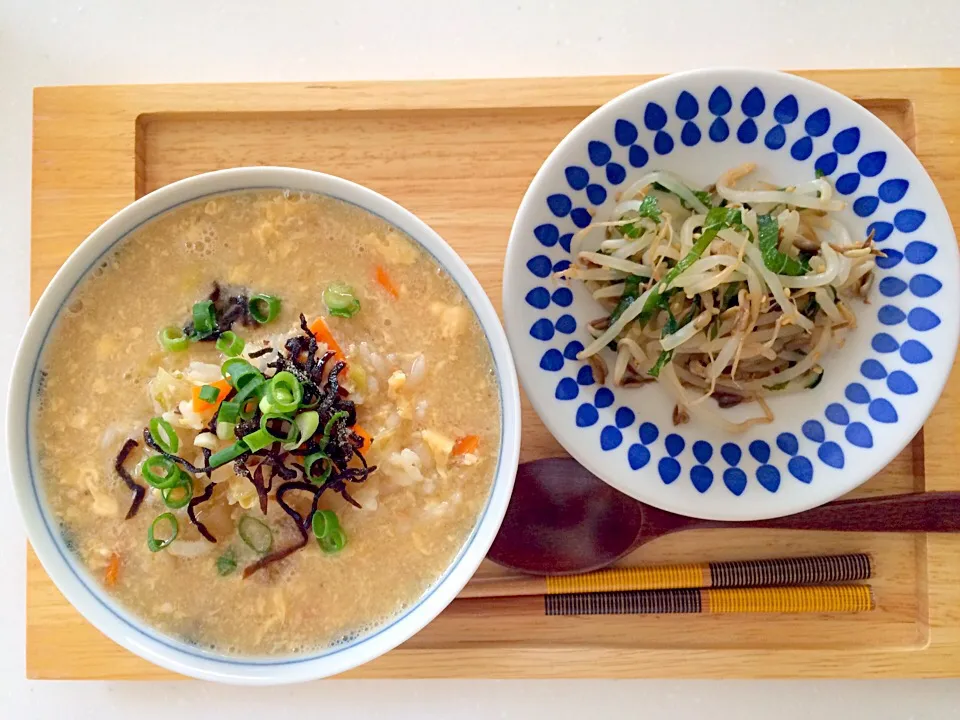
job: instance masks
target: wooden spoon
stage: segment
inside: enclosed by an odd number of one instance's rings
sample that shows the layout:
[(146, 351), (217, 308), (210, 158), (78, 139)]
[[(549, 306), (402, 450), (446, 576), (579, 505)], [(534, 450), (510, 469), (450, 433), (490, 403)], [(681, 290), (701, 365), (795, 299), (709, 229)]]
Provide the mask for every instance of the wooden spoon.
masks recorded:
[(500, 565), (531, 574), (551, 575), (589, 572), (610, 565), (643, 544), (669, 533), (698, 528), (760, 528), (876, 532), (960, 532), (960, 492), (915, 493), (839, 501), (790, 516), (747, 522), (727, 522), (689, 518), (652, 507), (626, 496), (605, 483), (571, 458), (549, 458), (519, 465), (514, 492), (501, 528), (488, 554), (489, 558)]

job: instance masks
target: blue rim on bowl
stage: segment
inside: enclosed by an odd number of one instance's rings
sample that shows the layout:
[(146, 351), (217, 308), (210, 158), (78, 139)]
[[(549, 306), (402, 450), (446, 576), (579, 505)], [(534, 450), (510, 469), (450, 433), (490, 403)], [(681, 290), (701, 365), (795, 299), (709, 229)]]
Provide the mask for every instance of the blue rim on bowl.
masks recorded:
[[(496, 534), (510, 498), (519, 455), (520, 426), (518, 385), (512, 357), (496, 312), (479, 283), (459, 256), (427, 225), (399, 205), (373, 191), (343, 179), (311, 171), (276, 167), (255, 167), (217, 171), (179, 181), (154, 192), (123, 209), (92, 233), (64, 263), (37, 303), (20, 344), (12, 373), (7, 411), (8, 455), (16, 495), (31, 544), (48, 574), (68, 600), (99, 630), (127, 649), (169, 670), (198, 678), (241, 684), (277, 684), (310, 680), (344, 672), (389, 651), (423, 628), (453, 600), (483, 559)], [(378, 629), (316, 653), (277, 658), (241, 658), (205, 651), (152, 630), (105, 594), (95, 579), (75, 560), (52, 523), (36, 480), (35, 463), (29, 437), (30, 404), (36, 389), (39, 364), (46, 338), (67, 297), (98, 260), (138, 227), (177, 206), (212, 194), (262, 188), (289, 188), (328, 195), (360, 207), (383, 218), (419, 243), (452, 276), (476, 314), (490, 347), (500, 391), (501, 417), (501, 445), (492, 489), (474, 529), (446, 571), (415, 604)]]
[[(661, 508), (696, 517), (730, 520), (758, 519), (797, 512), (839, 497), (879, 472), (908, 443), (931, 412), (952, 367), (960, 333), (958, 253), (953, 229), (943, 203), (919, 161), (891, 130), (867, 110), (831, 89), (795, 76), (770, 71), (719, 69), (679, 73), (642, 85), (610, 101), (577, 125), (549, 156), (530, 185), (513, 226), (505, 266), (503, 300), (505, 322), (524, 388), (538, 414), (567, 451), (594, 473), (627, 494)], [(842, 219), (857, 235), (872, 232), (885, 257), (878, 260), (878, 280), (869, 304), (855, 307), (859, 325), (823, 362), (825, 380), (813, 391), (770, 400), (777, 419), (736, 436), (695, 422), (675, 427), (671, 418), (674, 402), (657, 386), (627, 389), (598, 385), (589, 364), (575, 358), (590, 338), (583, 325), (603, 312), (584, 287), (552, 277), (570, 263), (570, 241), (575, 233), (612, 210), (616, 194), (642, 173), (663, 168), (701, 185), (712, 183), (723, 171), (751, 161), (781, 186), (826, 175), (849, 204)]]

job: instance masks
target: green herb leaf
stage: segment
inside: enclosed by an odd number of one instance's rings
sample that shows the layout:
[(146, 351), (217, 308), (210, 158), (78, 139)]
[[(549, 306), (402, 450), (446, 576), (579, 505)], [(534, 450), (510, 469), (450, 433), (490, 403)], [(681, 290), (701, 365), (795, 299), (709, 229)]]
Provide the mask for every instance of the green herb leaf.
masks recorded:
[(706, 206), (709, 208), (712, 207), (712, 194), (706, 191), (693, 190), (692, 192), (695, 197)]
[(662, 218), (662, 213), (658, 201), (654, 196), (648, 195), (643, 200), (637, 211), (640, 217), (645, 217), (650, 219), (657, 223), (660, 223)]
[(825, 176), (826, 173), (822, 170), (822, 169), (818, 168), (815, 171), (815, 178), (819, 179)]
[(614, 323), (633, 302), (639, 297), (640, 293), (639, 287), (642, 279), (638, 276), (630, 275), (624, 281), (624, 290), (618, 303), (610, 316), (610, 324)]
[(809, 266), (779, 251), (779, 226), (777, 220), (770, 215), (762, 215), (757, 217), (758, 225), (758, 241), (765, 266), (776, 274), (792, 276), (802, 276), (809, 270)]
[(648, 372), (649, 375), (653, 377), (658, 377), (662, 369), (672, 358), (674, 351), (672, 350), (661, 352), (655, 364)]
[(216, 559), (216, 567), (218, 575), (223, 576), (231, 575), (237, 568), (237, 564), (232, 547)]

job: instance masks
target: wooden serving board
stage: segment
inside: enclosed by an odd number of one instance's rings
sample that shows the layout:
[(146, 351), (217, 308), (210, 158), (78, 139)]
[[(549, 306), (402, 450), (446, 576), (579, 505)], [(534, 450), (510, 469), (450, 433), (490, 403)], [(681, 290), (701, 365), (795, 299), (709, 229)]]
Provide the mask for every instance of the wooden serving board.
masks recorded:
[[(498, 307), (500, 303), (502, 263), (512, 219), (529, 181), (556, 143), (598, 105), (651, 77), (633, 77), (380, 83), (39, 88), (35, 91), (32, 239), (32, 297), (34, 301), (72, 249), (101, 222), (136, 198), (170, 182), (204, 171), (244, 165), (286, 165), (321, 170), (362, 183), (400, 202), (435, 228), (464, 257)], [(844, 677), (960, 675), (960, 536), (716, 530), (682, 533), (646, 546), (629, 559), (629, 564), (710, 561), (864, 551), (876, 557), (876, 612), (849, 616), (668, 616), (524, 617), (503, 611), (492, 601), (458, 601), (418, 635), (393, 652), (347, 674), (352, 677)], [(960, 110), (960, 70), (823, 71), (803, 74), (856, 99), (886, 122), (919, 155), (955, 217), (960, 217), (960, 145), (955, 138)], [(27, 591), (27, 675), (32, 678), (166, 678), (172, 675), (128, 653), (95, 630), (61, 596), (30, 552)], [(960, 488), (960, 374), (956, 370), (923, 433), (857, 495)], [(522, 461), (562, 453), (525, 400)], [(481, 573), (501, 572), (488, 563)]]

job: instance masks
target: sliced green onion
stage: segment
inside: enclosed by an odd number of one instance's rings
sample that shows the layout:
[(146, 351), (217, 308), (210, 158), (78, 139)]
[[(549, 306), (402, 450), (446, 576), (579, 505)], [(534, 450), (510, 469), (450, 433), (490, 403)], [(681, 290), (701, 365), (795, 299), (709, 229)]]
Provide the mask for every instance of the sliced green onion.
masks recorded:
[(240, 409), (240, 418), (244, 420), (252, 419), (256, 412), (258, 405), (258, 401), (256, 397), (246, 400)]
[(200, 389), (198, 397), (201, 400), (208, 403), (215, 403), (219, 397), (220, 389), (211, 385), (203, 385)]
[(318, 539), (318, 543), (324, 553), (331, 554), (339, 552), (345, 547), (347, 540), (346, 535), (341, 527), (336, 527), (330, 530), (326, 537)]
[(189, 346), (189, 339), (180, 327), (170, 326), (162, 329), (158, 333), (157, 338), (159, 343), (163, 349), (173, 352), (180, 352), (186, 350)]
[[(326, 453), (319, 451), (306, 457), (303, 464), (304, 468), (304, 472), (308, 480), (316, 484), (323, 484), (329, 477), (332, 471), (332, 463)], [(322, 471), (318, 474), (313, 474), (313, 467), (317, 462), (321, 462)]]
[(178, 469), (180, 477), (175, 485), (161, 490), (162, 499), (168, 508), (174, 509), (178, 509), (187, 505), (193, 497), (194, 492), (193, 487), (193, 479), (184, 471)]
[(245, 347), (245, 341), (233, 332), (228, 330), (222, 333), (216, 342), (217, 349), (222, 353), (228, 356), (239, 356)]
[(290, 371), (280, 371), (270, 379), (265, 396), (273, 409), (279, 413), (286, 413), (293, 412), (298, 408), (303, 397), (303, 390), (300, 382)]
[(312, 437), (318, 429), (319, 423), (319, 414), (315, 411), (306, 411), (298, 414), (294, 420), (298, 433), (295, 439), (291, 439), (283, 445), (283, 449), (289, 451), (297, 448)]
[(150, 420), (149, 425), (150, 434), (163, 451), (174, 455), (179, 449), (179, 438), (170, 423), (161, 417), (155, 417)]
[[(148, 549), (152, 552), (157, 552), (167, 547), (176, 539), (178, 532), (178, 523), (176, 518), (171, 512), (166, 512), (156, 517), (149, 527), (147, 543)], [(169, 523), (170, 527), (170, 537), (165, 540), (157, 540), (156, 535), (157, 527), (162, 521)]]
[(249, 310), (251, 315), (255, 321), (261, 324), (265, 324), (274, 320), (279, 314), (281, 307), (281, 300), (277, 297), (265, 294), (256, 294), (249, 299)]
[(336, 422), (349, 416), (346, 411), (339, 411), (332, 415), (325, 425), (323, 433), (323, 437), (320, 441), (321, 447), (325, 447), (329, 442), (332, 430)]
[(315, 536), (318, 540), (328, 537), (331, 530), (340, 527), (339, 520), (335, 512), (331, 510), (317, 510), (314, 514), (312, 520), (312, 529)]
[(211, 455), (209, 462), (209, 467), (214, 468), (222, 466), (248, 452), (248, 448), (243, 441), (239, 441)]
[[(263, 415), (260, 420), (260, 427), (274, 438), (274, 440), (286, 442), (292, 441), (299, 431), (293, 420), (287, 416), (282, 414), (274, 414), (273, 413)], [(283, 432), (279, 435), (270, 428), (270, 421), (277, 421), (289, 423), (289, 427), (286, 432)]]
[(217, 418), (218, 423), (236, 423), (241, 407), (240, 402), (234, 400), (221, 402)]
[(242, 406), (248, 398), (258, 399), (265, 389), (265, 380), (259, 372), (255, 375), (249, 373), (242, 376), (238, 382), (238, 391), (233, 400)]
[(233, 549), (229, 549), (217, 558), (216, 565), (217, 573), (221, 576), (227, 576), (234, 572), (237, 568), (237, 563)]
[(330, 314), (338, 317), (349, 318), (361, 309), (360, 301), (355, 297), (353, 288), (343, 283), (334, 283), (324, 291), (322, 296)]
[(269, 527), (261, 521), (249, 515), (245, 515), (240, 520), (238, 524), (238, 532), (242, 540), (252, 549), (257, 553), (262, 555), (270, 551), (273, 545), (273, 534)]
[(157, 454), (146, 459), (141, 466), (141, 474), (148, 484), (161, 490), (173, 487), (179, 480), (181, 472), (178, 466), (166, 457)]
[(245, 359), (237, 357), (226, 360), (221, 367), (221, 372), (233, 388), (238, 389), (244, 384), (242, 378), (249, 376), (261, 376), (260, 372)]
[(194, 303), (192, 311), (194, 329), (198, 337), (202, 338), (211, 334), (216, 329), (216, 320), (215, 316), (214, 305), (210, 299)]
[(250, 451), (255, 453), (269, 446), (273, 443), (279, 440), (274, 437), (265, 429), (262, 428), (246, 435), (241, 439)]
[(235, 431), (236, 423), (231, 422), (217, 421), (216, 434), (220, 440), (228, 440), (235, 436)]

